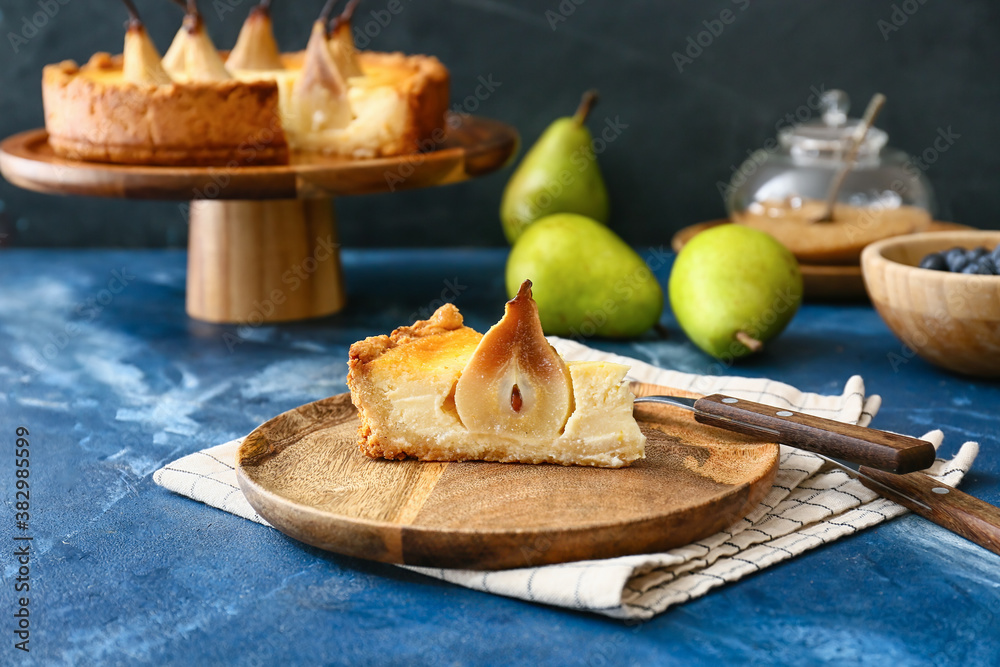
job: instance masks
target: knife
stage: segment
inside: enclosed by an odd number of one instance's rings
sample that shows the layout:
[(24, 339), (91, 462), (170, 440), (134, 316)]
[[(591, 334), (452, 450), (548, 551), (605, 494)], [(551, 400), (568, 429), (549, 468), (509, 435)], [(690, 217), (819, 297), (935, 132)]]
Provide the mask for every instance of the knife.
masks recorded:
[(655, 403), (671, 405), (693, 411), (697, 422), (744, 434), (768, 437), (774, 441), (790, 445), (816, 453), (895, 473), (908, 473), (927, 468), (934, 462), (936, 454), (932, 443), (911, 437), (839, 422), (718, 394), (714, 394), (699, 399), (668, 396), (641, 396), (635, 398), (635, 403)]
[(818, 453), (821, 458), (857, 479), (866, 487), (886, 498), (903, 506), (917, 514), (995, 553), (1000, 555), (1000, 508), (972, 496), (919, 472), (897, 475), (861, 466), (856, 469)]

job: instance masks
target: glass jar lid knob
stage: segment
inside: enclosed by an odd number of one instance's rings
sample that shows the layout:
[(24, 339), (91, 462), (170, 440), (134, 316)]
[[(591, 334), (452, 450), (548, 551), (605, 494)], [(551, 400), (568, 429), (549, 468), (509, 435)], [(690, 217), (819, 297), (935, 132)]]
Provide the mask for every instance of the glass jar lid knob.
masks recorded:
[(820, 100), (820, 107), (822, 110), (822, 119), (826, 125), (835, 127), (844, 125), (847, 121), (850, 104), (849, 96), (843, 91), (834, 89), (824, 92)]

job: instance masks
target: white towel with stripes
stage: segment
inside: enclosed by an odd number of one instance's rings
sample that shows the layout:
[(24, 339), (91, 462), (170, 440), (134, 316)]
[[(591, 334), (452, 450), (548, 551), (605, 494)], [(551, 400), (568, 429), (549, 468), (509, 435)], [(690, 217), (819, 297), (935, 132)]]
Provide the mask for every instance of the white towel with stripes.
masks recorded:
[[(697, 542), (667, 552), (529, 568), (490, 572), (411, 567), (415, 571), (477, 590), (625, 619), (646, 619), (671, 607), (703, 595), (711, 590), (817, 547), (904, 513), (906, 509), (877, 495), (838, 469), (831, 468), (810, 453), (782, 445), (779, 468), (772, 489), (756, 509), (728, 529)], [(569, 340), (551, 339), (564, 358), (575, 360), (611, 360), (631, 366), (630, 379), (708, 394), (720, 393), (850, 423), (868, 425), (880, 406), (880, 396), (866, 396), (861, 377), (850, 377), (841, 395), (824, 395), (802, 392), (790, 386), (765, 379), (696, 375), (660, 369), (643, 362), (598, 351)], [(233, 464), (240, 439), (190, 454), (155, 472), (154, 482), (172, 491), (245, 518), (267, 525), (246, 501), (237, 483)], [(928, 473), (946, 483), (957, 486), (979, 452), (977, 443), (966, 442), (951, 460), (938, 459)], [(938, 430), (923, 435), (938, 448), (944, 435)]]

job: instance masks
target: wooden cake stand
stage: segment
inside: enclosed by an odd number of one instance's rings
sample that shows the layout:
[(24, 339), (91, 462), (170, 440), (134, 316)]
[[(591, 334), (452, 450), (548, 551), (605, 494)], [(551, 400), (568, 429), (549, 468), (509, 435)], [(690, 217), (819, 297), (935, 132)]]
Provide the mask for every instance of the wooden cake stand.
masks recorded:
[(190, 200), (190, 223), (186, 307), (189, 316), (210, 322), (251, 323), (297, 320), (328, 315), (341, 309), (346, 303), (333, 202), (335, 196), (389, 192), (456, 183), (493, 172), (506, 164), (516, 152), (519, 140), (515, 128), (496, 121), (468, 116), (429, 152), (386, 158), (359, 160), (296, 153), (288, 165), (249, 167), (171, 167), (119, 165), (65, 159), (55, 156), (42, 128), (13, 135), (0, 143), (0, 173), (14, 185), (44, 193), (159, 200)]

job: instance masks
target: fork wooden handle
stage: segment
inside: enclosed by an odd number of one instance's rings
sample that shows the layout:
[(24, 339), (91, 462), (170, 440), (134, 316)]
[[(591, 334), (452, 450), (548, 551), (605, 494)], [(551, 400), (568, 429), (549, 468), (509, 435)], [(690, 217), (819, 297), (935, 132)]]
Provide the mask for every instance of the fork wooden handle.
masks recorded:
[(995, 553), (1000, 554), (1000, 508), (988, 503), (948, 485), (941, 483), (922, 473), (896, 475), (862, 466), (858, 472), (872, 479), (858, 478), (865, 486), (927, 519)]

